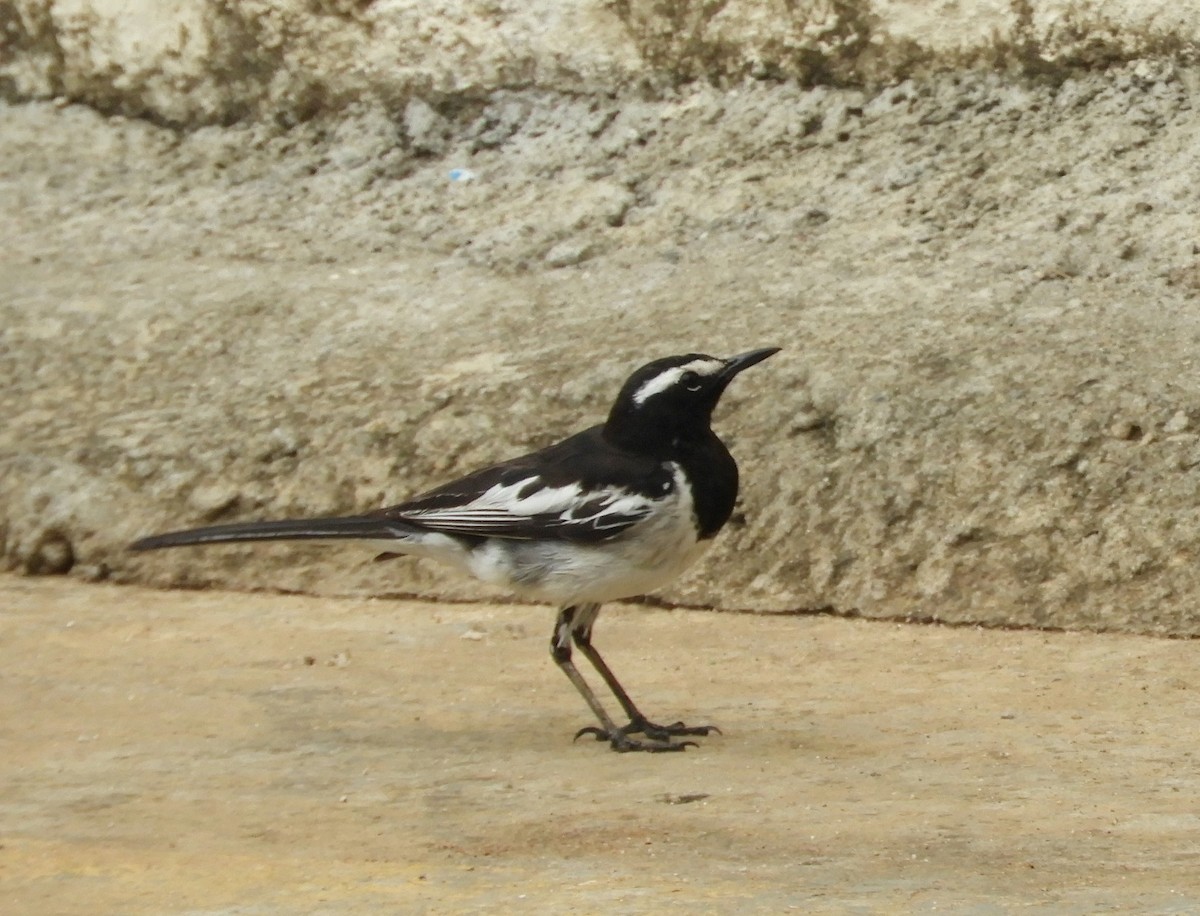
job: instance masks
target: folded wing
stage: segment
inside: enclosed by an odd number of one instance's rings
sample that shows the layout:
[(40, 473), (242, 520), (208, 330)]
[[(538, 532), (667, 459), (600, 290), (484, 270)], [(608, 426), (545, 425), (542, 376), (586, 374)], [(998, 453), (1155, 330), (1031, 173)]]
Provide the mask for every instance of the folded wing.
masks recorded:
[(579, 543), (602, 542), (617, 536), (649, 515), (653, 507), (646, 497), (618, 486), (586, 490), (577, 483), (558, 485), (547, 484), (537, 473), (507, 481), (498, 481), (475, 492), (464, 492), (460, 485), (454, 490), (437, 491), (404, 504), (381, 511), (380, 515), (423, 529), (454, 535), (522, 539), (553, 538)]
[(601, 428), (594, 427), (538, 452), (481, 470), (460, 480), (378, 513), (385, 518), (453, 535), (522, 539), (553, 538), (579, 543), (600, 543), (611, 539), (647, 518), (676, 485), (672, 472), (660, 463), (641, 456), (623, 454), (601, 445)]

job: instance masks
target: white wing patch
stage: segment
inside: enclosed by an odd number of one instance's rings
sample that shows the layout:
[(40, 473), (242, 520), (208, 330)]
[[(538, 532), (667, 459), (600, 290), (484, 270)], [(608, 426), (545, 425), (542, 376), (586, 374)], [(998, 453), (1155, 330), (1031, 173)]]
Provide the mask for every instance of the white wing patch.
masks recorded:
[(593, 493), (591, 497), (585, 501), (581, 500), (573, 507), (561, 513), (559, 517), (565, 523), (573, 525), (588, 526), (597, 531), (627, 528), (632, 522), (640, 520), (650, 514), (652, 507), (645, 497), (622, 490), (614, 489), (600, 495)]
[(652, 507), (645, 497), (620, 488), (586, 492), (577, 484), (555, 487), (542, 486), (540, 477), (534, 475), (510, 484), (496, 484), (469, 502), (461, 505), (426, 509), (412, 509), (404, 512), (404, 518), (435, 529), (483, 535), (498, 533), (514, 536), (514, 530), (529, 525), (528, 536), (553, 536), (555, 531), (588, 530), (599, 532), (614, 529), (621, 530), (649, 515)]
[(724, 368), (725, 363), (719, 359), (700, 358), (683, 365), (669, 368), (643, 383), (632, 396), (634, 401), (638, 406), (653, 396), (671, 388), (679, 382), (685, 373), (690, 372), (704, 376), (714, 375)]

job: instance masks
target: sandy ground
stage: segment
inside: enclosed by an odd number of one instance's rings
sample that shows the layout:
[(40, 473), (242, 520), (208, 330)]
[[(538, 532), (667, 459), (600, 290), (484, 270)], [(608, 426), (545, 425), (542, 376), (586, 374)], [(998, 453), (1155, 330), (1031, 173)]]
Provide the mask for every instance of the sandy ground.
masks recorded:
[(570, 735), (586, 720), (582, 704), (546, 657), (550, 612), (534, 607), (445, 605), (211, 592), (175, 593), (12, 576), (0, 580), (4, 664), (0, 694), (0, 910), (25, 914), (275, 914), (549, 910), (581, 912), (691, 911), (1177, 913), (1200, 908), (1200, 823), (1194, 800), (1200, 787), (1193, 751), (1200, 696), (1195, 643), (1141, 637), (941, 628), (825, 618), (736, 615), (618, 607), (603, 617), (597, 641), (651, 714), (720, 723), (725, 732), (679, 755), (619, 755)]

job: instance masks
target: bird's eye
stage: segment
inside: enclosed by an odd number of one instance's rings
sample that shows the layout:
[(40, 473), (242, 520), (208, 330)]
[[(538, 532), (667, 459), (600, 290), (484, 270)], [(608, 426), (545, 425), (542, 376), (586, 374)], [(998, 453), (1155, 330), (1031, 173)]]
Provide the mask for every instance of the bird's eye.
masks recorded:
[(695, 372), (687, 371), (681, 376), (681, 382), (688, 391), (694, 392), (699, 391), (702, 386), (701, 379)]

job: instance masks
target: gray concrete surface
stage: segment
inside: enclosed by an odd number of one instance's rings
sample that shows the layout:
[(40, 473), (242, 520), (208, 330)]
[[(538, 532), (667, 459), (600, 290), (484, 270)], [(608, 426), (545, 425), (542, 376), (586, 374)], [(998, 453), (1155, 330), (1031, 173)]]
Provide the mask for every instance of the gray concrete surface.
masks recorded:
[(147, 590), (6, 577), (0, 580), (5, 661), (0, 680), (0, 898), (6, 911), (25, 914), (340, 914), (476, 912), (967, 913), (1183, 913), (1200, 908), (1198, 782), (1193, 736), (1200, 695), (1192, 642), (1121, 635), (1018, 633), (842, 620), (623, 609), (601, 618), (596, 639), (649, 713), (718, 722), (726, 731), (677, 756), (618, 755), (593, 742), (569, 742), (587, 711), (546, 655), (550, 614), (543, 609)]

